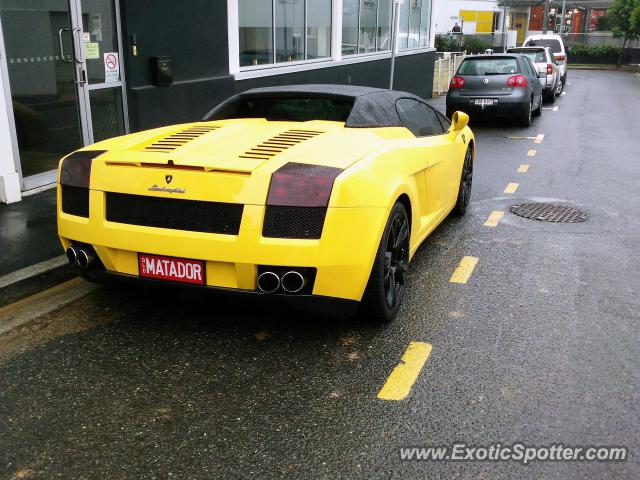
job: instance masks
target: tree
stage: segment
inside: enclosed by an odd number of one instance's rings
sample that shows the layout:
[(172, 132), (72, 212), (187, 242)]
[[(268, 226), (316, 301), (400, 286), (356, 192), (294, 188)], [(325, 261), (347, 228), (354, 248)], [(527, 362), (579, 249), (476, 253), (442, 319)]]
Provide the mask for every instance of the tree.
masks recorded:
[(607, 13), (607, 18), (606, 23), (612, 31), (616, 37), (623, 37), (622, 49), (617, 62), (618, 67), (621, 65), (625, 48), (628, 41), (636, 39), (640, 37), (640, 0), (615, 0), (613, 4)]

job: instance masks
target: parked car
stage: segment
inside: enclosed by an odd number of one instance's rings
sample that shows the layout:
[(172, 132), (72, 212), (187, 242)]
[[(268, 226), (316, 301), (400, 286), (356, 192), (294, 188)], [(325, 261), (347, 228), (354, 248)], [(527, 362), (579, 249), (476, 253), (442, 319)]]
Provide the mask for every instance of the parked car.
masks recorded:
[(66, 156), (60, 163), (58, 199), (58, 232), (70, 262), (89, 280), (113, 279), (191, 287), (272, 298), (348, 315), (360, 307), (368, 320), (389, 321), (396, 315), (406, 291), (406, 274), (411, 259), (420, 244), (449, 213), (464, 215), (470, 199), (475, 141), (465, 113), (456, 113), (451, 121), (416, 96), (408, 93), (363, 87), (332, 85), (302, 85), (254, 89), (234, 96), (209, 112), (202, 121), (158, 128), (100, 142)]
[(532, 116), (539, 116), (542, 112), (542, 88), (536, 68), (528, 57), (520, 54), (499, 54), (497, 55), (478, 55), (465, 57), (451, 81), (446, 99), (446, 110), (449, 117), (456, 110), (462, 111), (472, 116), (495, 116), (515, 118), (522, 126), (531, 125)]
[(543, 87), (543, 99), (554, 104), (556, 96), (560, 95), (563, 89), (559, 67), (555, 58), (549, 47), (517, 47), (508, 49), (506, 53), (516, 53), (525, 55), (534, 63), (539, 73), (544, 73), (544, 76), (538, 76)]
[(567, 67), (568, 57), (565, 45), (560, 35), (548, 33), (548, 34), (531, 35), (526, 38), (522, 46), (525, 47), (541, 46), (550, 48), (556, 60), (557, 60), (561, 75), (563, 86), (566, 82), (567, 74)]

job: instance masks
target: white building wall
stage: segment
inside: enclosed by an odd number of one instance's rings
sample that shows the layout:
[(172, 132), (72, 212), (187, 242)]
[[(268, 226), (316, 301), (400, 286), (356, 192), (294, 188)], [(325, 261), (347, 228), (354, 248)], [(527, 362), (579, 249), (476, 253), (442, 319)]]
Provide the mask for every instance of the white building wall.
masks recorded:
[(7, 103), (9, 89), (8, 78), (4, 48), (2, 40), (2, 31), (0, 25), (0, 202), (13, 203), (21, 200), (20, 177), (16, 170), (15, 162), (16, 154), (12, 137), (15, 138), (15, 132), (12, 118), (13, 112), (11, 103)]
[[(462, 26), (462, 22), (458, 21), (460, 10), (492, 11), (499, 12), (501, 11), (497, 4), (497, 0), (434, 0), (435, 10), (435, 25), (434, 29), (435, 33), (446, 33), (450, 31), (456, 21)], [(470, 34), (475, 33), (475, 23), (468, 22), (464, 24), (463, 33)]]

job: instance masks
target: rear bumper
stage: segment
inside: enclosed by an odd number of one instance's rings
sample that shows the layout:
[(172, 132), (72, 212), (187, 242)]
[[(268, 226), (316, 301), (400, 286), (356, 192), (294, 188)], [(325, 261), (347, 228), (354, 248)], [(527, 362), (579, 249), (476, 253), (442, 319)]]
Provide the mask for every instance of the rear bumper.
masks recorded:
[(524, 97), (513, 98), (505, 96), (504, 97), (496, 96), (487, 96), (486, 98), (498, 98), (498, 103), (490, 106), (481, 107), (474, 104), (474, 99), (479, 98), (485, 98), (480, 96), (474, 97), (464, 97), (458, 96), (453, 98), (447, 97), (446, 103), (448, 111), (462, 111), (472, 116), (502, 116), (506, 117), (520, 114), (525, 111), (529, 103), (528, 99)]
[(323, 316), (329, 316), (341, 319), (352, 317), (358, 312), (359, 301), (315, 295), (266, 294), (255, 291), (206, 286), (190, 285), (145, 278), (108, 271), (100, 266), (84, 271), (79, 271), (81, 277), (93, 282), (121, 284), (122, 285), (138, 285), (161, 288), (166, 287), (188, 291), (197, 294), (205, 295), (210, 294), (236, 301), (249, 300), (266, 304), (284, 304), (289, 307), (312, 311)]
[(383, 207), (349, 208), (328, 208), (321, 239), (316, 240), (268, 238), (261, 237), (265, 207), (258, 205), (245, 205), (238, 235), (213, 234), (124, 224), (106, 221), (105, 192), (91, 190), (89, 219), (61, 212), (60, 191), (58, 187), (58, 234), (65, 249), (75, 242), (91, 245), (108, 273), (128, 276), (129, 280), (139, 280), (138, 253), (144, 253), (205, 261), (206, 287), (247, 292), (257, 292), (258, 266), (312, 267), (317, 270), (311, 295), (360, 301), (369, 277), (373, 260), (389, 213)]

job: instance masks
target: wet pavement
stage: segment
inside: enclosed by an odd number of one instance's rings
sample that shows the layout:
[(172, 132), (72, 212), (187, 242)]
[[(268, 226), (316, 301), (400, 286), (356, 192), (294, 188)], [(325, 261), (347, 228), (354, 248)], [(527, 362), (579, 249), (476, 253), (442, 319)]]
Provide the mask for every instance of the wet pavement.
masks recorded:
[[(446, 220), (419, 249), (410, 267), (409, 290), (399, 317), (388, 326), (372, 326), (362, 319), (339, 321), (262, 305), (232, 303), (214, 296), (203, 299), (165, 291), (147, 296), (140, 291), (106, 287), (51, 314), (44, 325), (10, 345), (0, 345), (0, 478), (175, 479), (249, 478), (637, 478), (640, 471), (637, 453), (640, 446), (639, 393), (640, 263), (638, 252), (640, 198), (635, 187), (640, 180), (636, 140), (640, 134), (635, 118), (640, 108), (640, 76), (631, 73), (571, 71), (565, 95), (527, 130), (498, 124), (473, 126), (478, 138), (472, 208), (465, 218)], [(527, 466), (509, 462), (401, 462), (399, 447), (445, 445), (458, 441), (476, 445), (523, 443), (534, 445), (623, 445), (631, 448), (631, 458), (624, 463), (538, 462)], [(433, 348), (407, 399), (397, 402), (375, 397), (411, 341), (428, 342)], [(549, 224), (510, 215), (510, 205), (543, 199), (586, 210), (590, 220), (580, 224)], [(466, 285), (448, 281), (463, 256), (476, 256), (479, 261)], [(494, 229), (483, 225), (491, 211), (507, 212)], [(507, 183), (519, 183), (516, 193), (504, 194)], [(528, 173), (516, 173), (521, 164), (529, 165)]]
[(56, 212), (56, 191), (54, 189), (23, 197), (22, 201), (11, 204), (0, 204), (0, 276), (2, 276), (63, 254), (57, 235)]

